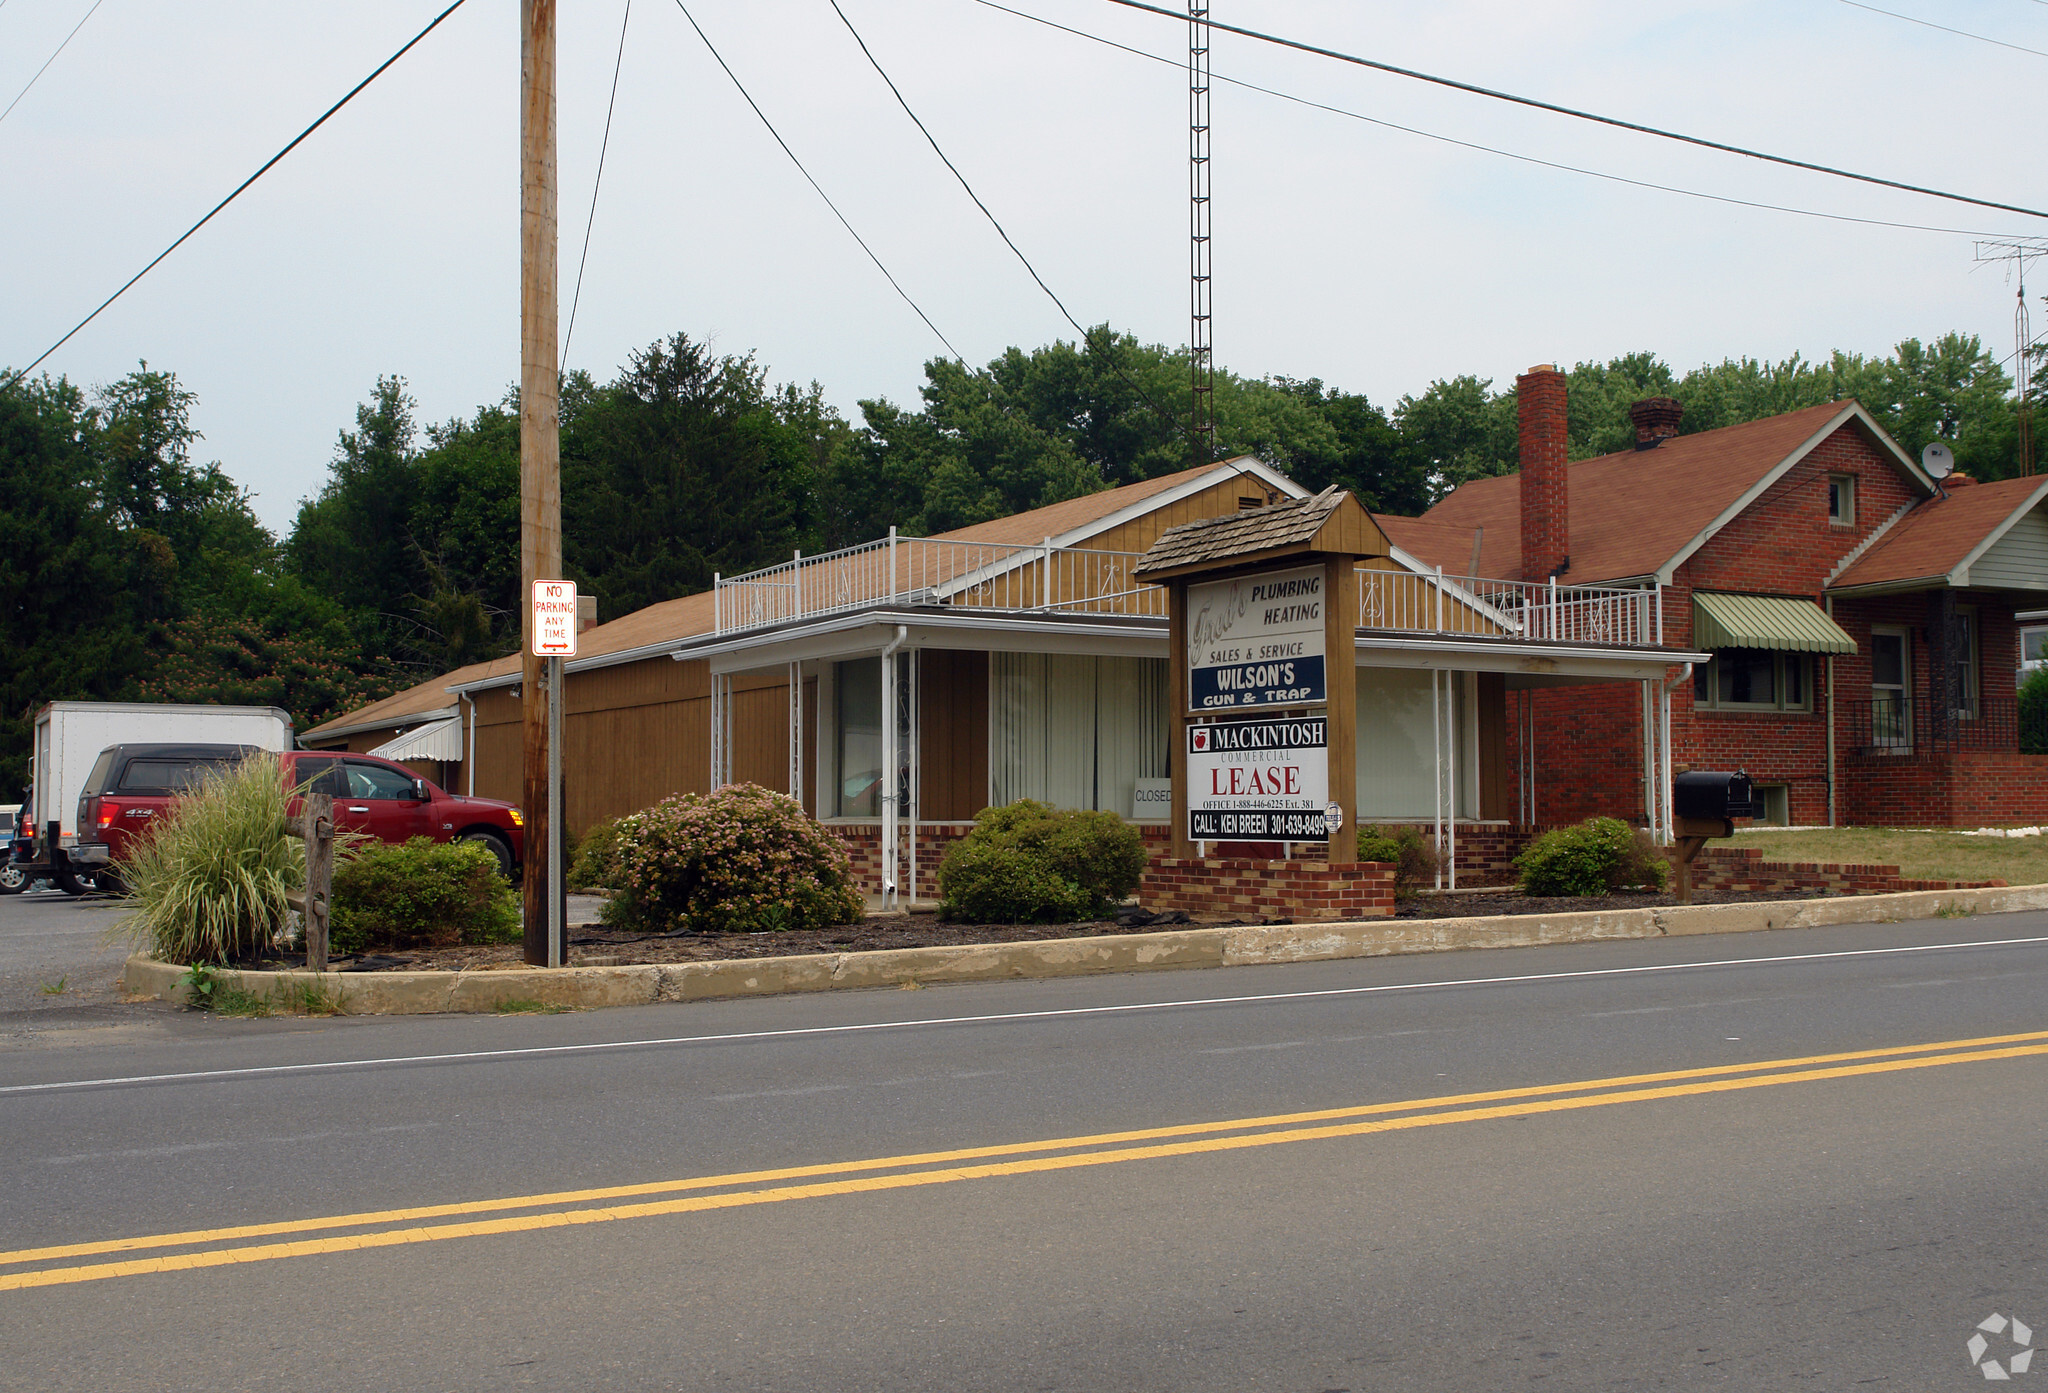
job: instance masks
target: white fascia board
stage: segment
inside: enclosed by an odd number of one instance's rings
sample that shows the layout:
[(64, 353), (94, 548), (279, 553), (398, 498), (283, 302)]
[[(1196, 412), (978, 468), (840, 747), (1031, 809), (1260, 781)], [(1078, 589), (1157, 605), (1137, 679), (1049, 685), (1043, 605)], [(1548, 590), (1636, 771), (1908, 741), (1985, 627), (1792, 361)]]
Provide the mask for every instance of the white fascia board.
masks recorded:
[(2044, 479), (2030, 494), (2022, 504), (2013, 509), (2001, 523), (1987, 534), (1962, 560), (1949, 574), (1949, 583), (1957, 588), (1968, 587), (1970, 568), (2027, 513), (2037, 506), (2048, 493), (2048, 477)]
[(419, 713), (411, 713), (384, 719), (358, 723), (317, 732), (309, 732), (298, 739), (312, 738), (324, 742), (366, 732), (390, 729), (402, 732), (405, 728), (456, 715), (456, 708), (451, 706), (437, 710)]
[(1895, 466), (1927, 496), (1937, 492), (1934, 482), (1858, 403), (1852, 401), (1809, 437), (1727, 507), (1658, 569), (1655, 578), (1659, 584), (1672, 584), (1677, 569), (1843, 425), (1855, 422), (1865, 429), (1878, 441), (1881, 451), (1890, 455)]
[(1557, 647), (1461, 642), (1430, 638), (1394, 639), (1375, 636), (1356, 642), (1358, 667), (1484, 672), (1546, 676), (1578, 676), (1616, 680), (1662, 680), (1673, 665), (1708, 661), (1710, 654), (1679, 649), (1622, 652), (1561, 646)]
[(1924, 576), (1848, 587), (1832, 586), (1827, 589), (1827, 595), (1834, 598), (1861, 598), (1945, 588), (1951, 585), (1949, 576), (1940, 573)]
[(882, 610), (848, 614), (787, 631), (764, 643), (760, 636), (694, 646), (668, 654), (675, 661), (709, 660), (712, 672), (727, 673), (773, 669), (794, 661), (827, 660), (869, 656), (894, 639), (897, 627), (908, 629), (909, 645), (984, 651), (1005, 651), (1166, 657), (1166, 623), (1163, 619), (1133, 618), (1090, 623), (1046, 617), (991, 621), (988, 617), (920, 611)]

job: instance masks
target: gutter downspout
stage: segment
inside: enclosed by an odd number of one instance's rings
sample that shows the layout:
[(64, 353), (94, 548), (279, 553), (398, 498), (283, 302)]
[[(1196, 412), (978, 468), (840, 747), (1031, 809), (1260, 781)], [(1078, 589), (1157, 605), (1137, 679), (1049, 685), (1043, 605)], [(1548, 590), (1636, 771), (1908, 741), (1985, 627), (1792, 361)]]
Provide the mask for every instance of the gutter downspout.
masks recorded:
[[(1827, 699), (1826, 728), (1827, 751), (1826, 772), (1828, 787), (1828, 824), (1831, 828), (1839, 826), (1837, 780), (1837, 751), (1836, 747), (1837, 727), (1835, 678), (1835, 654), (1829, 653), (1826, 662)], [(1832, 622), (1834, 613), (1834, 595), (1828, 594), (1825, 598), (1826, 612)]]
[(894, 638), (882, 649), (880, 665), (882, 734), (882, 787), (878, 797), (882, 823), (880, 837), (883, 853), (882, 908), (897, 909), (900, 899), (897, 883), (901, 867), (900, 860), (897, 797), (898, 759), (894, 655), (907, 640), (907, 626), (898, 624)]
[(467, 751), (465, 762), (465, 771), (468, 797), (475, 797), (476, 714), (476, 709), (473, 696), (466, 691), (459, 694), (460, 698), (469, 705)]

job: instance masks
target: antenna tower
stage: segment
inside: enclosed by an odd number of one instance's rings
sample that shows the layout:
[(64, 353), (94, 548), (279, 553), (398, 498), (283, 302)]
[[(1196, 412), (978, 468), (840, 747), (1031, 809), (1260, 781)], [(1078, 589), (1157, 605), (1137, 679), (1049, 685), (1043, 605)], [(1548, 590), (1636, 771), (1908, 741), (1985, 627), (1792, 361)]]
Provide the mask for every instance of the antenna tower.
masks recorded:
[(2034, 451), (2032, 437), (2032, 373), (2030, 365), (2037, 352), (2031, 332), (2030, 315), (2024, 288), (2025, 265), (2028, 259), (2048, 256), (2048, 241), (2032, 239), (2024, 241), (1978, 241), (1975, 245), (1975, 260), (1981, 263), (2003, 262), (2013, 264), (2017, 289), (2015, 319), (2016, 352), (2015, 357), (2017, 448), (2019, 472), (2023, 477), (2034, 474)]
[(1207, 465), (1214, 457), (1213, 366), (1211, 330), (1210, 105), (1209, 6), (1202, 0), (1188, 0), (1191, 230), (1190, 329), (1191, 403), (1189, 423), (1191, 466)]

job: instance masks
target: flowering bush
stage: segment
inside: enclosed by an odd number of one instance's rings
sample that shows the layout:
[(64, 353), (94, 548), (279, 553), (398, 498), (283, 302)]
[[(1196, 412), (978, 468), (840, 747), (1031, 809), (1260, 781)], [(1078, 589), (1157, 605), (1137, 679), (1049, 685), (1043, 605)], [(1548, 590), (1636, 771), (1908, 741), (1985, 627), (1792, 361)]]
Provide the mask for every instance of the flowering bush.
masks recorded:
[(850, 857), (844, 841), (808, 816), (794, 798), (751, 784), (731, 785), (708, 795), (682, 794), (619, 820), (617, 832), (618, 894), (604, 907), (605, 922), (656, 931), (739, 932), (822, 928), (859, 919), (865, 905), (852, 884)]
[(1136, 888), (1147, 860), (1139, 832), (1108, 811), (1058, 810), (1029, 799), (978, 812), (975, 829), (949, 847), (938, 872), (944, 912), (950, 919), (992, 922), (1068, 922), (1105, 915)]

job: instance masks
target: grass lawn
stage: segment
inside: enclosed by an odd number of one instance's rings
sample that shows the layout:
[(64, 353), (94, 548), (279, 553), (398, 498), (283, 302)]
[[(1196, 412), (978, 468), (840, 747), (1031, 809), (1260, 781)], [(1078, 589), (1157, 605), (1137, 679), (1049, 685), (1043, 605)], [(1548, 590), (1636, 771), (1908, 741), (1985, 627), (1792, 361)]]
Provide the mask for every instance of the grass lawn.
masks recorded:
[(1742, 832), (1729, 843), (1709, 844), (1762, 849), (1768, 859), (1829, 864), (1896, 864), (1905, 877), (1965, 880), (2003, 879), (2014, 885), (2048, 884), (2048, 835), (2023, 838), (2000, 838), (1965, 835), (1952, 831), (1881, 828), (1843, 828), (1783, 832), (1771, 831)]

